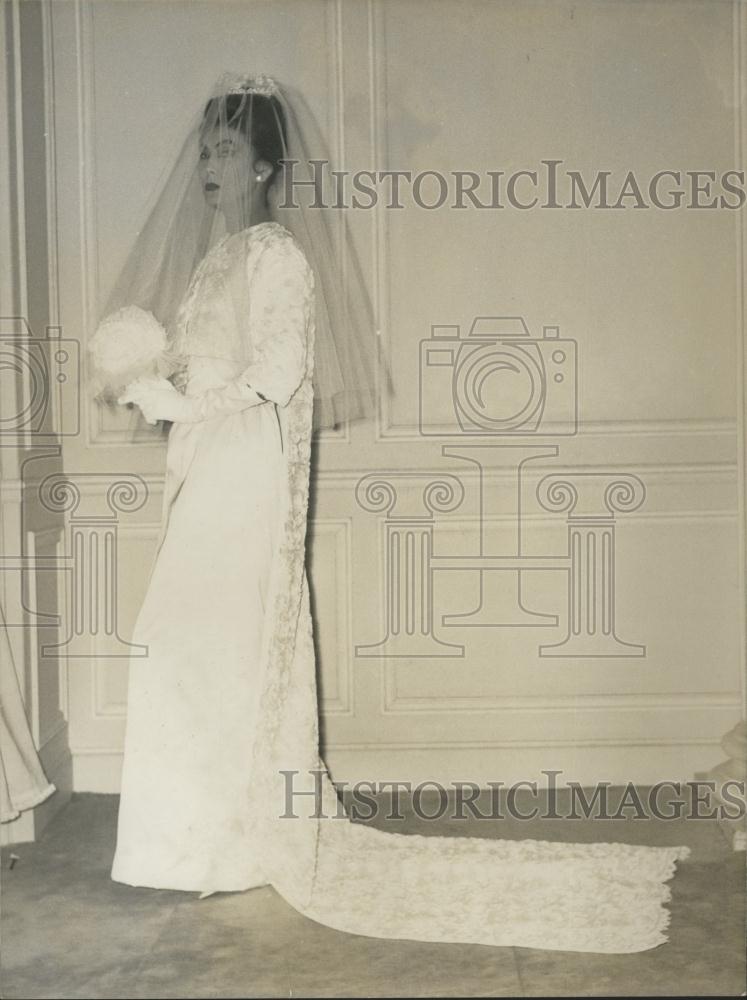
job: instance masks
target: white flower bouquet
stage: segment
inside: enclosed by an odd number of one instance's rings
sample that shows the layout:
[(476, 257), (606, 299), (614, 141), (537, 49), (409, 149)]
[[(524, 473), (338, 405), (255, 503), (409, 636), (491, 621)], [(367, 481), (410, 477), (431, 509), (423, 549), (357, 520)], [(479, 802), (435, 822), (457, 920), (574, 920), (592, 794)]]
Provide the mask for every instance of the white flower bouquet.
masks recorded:
[(116, 311), (103, 319), (89, 343), (88, 350), (93, 388), (98, 397), (109, 402), (115, 401), (124, 388), (137, 378), (148, 375), (167, 378), (180, 368), (180, 359), (169, 351), (166, 331), (152, 313), (135, 306), (126, 306)]

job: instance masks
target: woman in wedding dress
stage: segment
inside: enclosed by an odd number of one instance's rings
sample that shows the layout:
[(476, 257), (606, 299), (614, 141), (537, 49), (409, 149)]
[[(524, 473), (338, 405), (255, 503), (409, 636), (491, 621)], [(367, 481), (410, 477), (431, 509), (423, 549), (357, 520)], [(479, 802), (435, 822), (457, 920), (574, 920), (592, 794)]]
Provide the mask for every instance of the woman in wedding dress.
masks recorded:
[[(132, 256), (112, 301), (149, 308), (169, 332), (171, 353), (180, 359), (179, 379), (141, 377), (129, 385), (120, 402), (136, 405), (148, 422), (169, 421), (163, 525), (156, 559), (132, 641), (148, 646), (148, 657), (131, 659), (120, 815), (112, 879), (133, 885), (211, 893), (271, 884), (299, 911), (334, 928), (371, 936), (601, 952), (632, 952), (666, 941), (668, 880), (687, 849), (388, 834), (339, 817), (336, 794), (318, 753), (316, 671), (304, 554), (312, 428), (370, 411), (372, 388), (364, 330), (339, 285), (320, 212), (299, 207), (282, 219), (270, 196), (282, 182), (283, 161), (307, 156), (296, 104), (268, 78), (223, 77), (209, 100)], [(286, 801), (287, 772), (298, 774), (296, 786), (319, 793)]]

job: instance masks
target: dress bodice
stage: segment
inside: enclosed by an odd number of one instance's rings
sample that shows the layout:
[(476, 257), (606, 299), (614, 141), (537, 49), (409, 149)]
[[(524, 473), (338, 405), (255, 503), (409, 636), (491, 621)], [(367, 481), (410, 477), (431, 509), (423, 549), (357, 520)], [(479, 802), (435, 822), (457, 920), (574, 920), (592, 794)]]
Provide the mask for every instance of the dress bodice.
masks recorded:
[(173, 350), (186, 360), (190, 381), (199, 372), (200, 390), (233, 377), (258, 362), (262, 353), (262, 341), (273, 331), (282, 333), (284, 305), (283, 289), (290, 283), (308, 290), (309, 303), (313, 294), (313, 278), (306, 258), (290, 232), (277, 222), (265, 222), (225, 236), (213, 246), (196, 268), (176, 317)]

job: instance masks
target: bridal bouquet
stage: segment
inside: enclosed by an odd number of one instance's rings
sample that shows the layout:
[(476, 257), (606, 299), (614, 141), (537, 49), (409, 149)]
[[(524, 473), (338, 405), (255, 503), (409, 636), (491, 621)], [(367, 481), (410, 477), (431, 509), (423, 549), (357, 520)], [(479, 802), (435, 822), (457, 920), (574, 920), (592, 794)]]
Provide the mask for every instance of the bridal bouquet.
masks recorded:
[(135, 306), (127, 306), (116, 311), (102, 320), (88, 345), (94, 388), (98, 396), (108, 401), (114, 401), (124, 388), (134, 380), (143, 376), (169, 377), (178, 367), (178, 360), (168, 349), (166, 331), (152, 313)]

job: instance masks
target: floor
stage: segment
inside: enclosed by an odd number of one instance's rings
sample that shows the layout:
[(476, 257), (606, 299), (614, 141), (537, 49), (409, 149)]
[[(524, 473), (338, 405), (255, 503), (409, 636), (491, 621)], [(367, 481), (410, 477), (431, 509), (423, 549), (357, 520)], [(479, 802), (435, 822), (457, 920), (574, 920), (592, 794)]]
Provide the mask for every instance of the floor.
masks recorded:
[[(739, 996), (745, 992), (744, 854), (734, 854), (716, 824), (708, 820), (648, 821), (604, 821), (603, 839), (656, 844), (688, 844), (694, 850), (672, 883), (670, 943), (640, 954), (615, 956), (377, 940), (348, 935), (320, 926), (294, 912), (270, 887), (239, 894), (220, 894), (201, 901), (184, 893), (128, 888), (108, 879), (115, 838), (117, 800), (115, 796), (76, 795), (37, 842), (2, 851), (2, 996), (8, 998), (161, 998), (266, 997)], [(580, 840), (599, 839), (599, 820), (525, 824), (507, 822), (498, 835)], [(435, 833), (438, 825), (409, 816), (404, 830)], [(488, 834), (461, 826), (459, 833)]]

